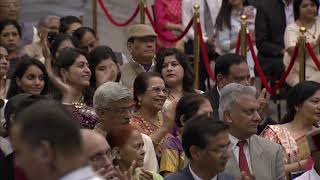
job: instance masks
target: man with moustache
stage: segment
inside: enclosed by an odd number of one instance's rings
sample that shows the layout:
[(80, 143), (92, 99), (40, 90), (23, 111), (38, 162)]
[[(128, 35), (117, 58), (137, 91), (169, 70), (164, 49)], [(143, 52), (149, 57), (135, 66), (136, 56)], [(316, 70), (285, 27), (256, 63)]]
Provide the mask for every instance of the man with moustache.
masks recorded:
[(151, 26), (144, 24), (134, 24), (128, 28), (127, 35), (127, 48), (131, 56), (131, 60), (126, 64), (122, 66), (121, 73), (122, 71), (121, 80), (122, 84), (123, 84), (129, 88), (132, 88), (134, 80), (139, 73), (143, 72), (147, 72), (153, 70), (154, 59), (155, 55), (157, 35)]

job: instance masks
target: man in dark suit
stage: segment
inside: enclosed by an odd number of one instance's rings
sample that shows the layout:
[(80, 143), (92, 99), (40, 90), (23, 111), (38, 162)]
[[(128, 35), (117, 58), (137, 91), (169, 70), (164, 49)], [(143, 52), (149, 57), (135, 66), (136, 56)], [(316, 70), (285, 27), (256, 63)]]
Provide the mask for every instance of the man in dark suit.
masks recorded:
[(274, 82), (279, 79), (284, 69), (283, 59), (284, 47), (284, 34), (286, 26), (294, 21), (293, 13), (292, 0), (260, 0), (256, 2), (257, 12), (255, 22), (255, 28), (256, 46), (258, 50), (258, 58), (262, 67), (264, 72), (268, 79)]
[(165, 178), (167, 180), (203, 180), (201, 179), (210, 180), (233, 180), (234, 178), (230, 175), (221, 171), (225, 170), (224, 169), (227, 162), (230, 157), (230, 143), (228, 135), (228, 126), (221, 121), (214, 121), (209, 117), (205, 115), (197, 116), (189, 120), (186, 124), (183, 131), (182, 138), (182, 145), (187, 158), (190, 160), (190, 164), (186, 166), (183, 170), (177, 172)]
[(219, 97), (220, 99), (219, 90), (222, 88), (226, 85), (233, 82), (239, 83), (245, 85), (249, 85), (249, 76), (250, 78), (249, 70), (248, 66), (244, 58), (239, 55), (231, 53), (228, 53), (217, 58), (214, 72), (215, 74), (216, 84), (207, 94), (208, 99), (209, 99), (211, 104), (214, 111), (214, 118), (218, 120), (219, 119), (219, 115), (218, 111), (219, 107)]

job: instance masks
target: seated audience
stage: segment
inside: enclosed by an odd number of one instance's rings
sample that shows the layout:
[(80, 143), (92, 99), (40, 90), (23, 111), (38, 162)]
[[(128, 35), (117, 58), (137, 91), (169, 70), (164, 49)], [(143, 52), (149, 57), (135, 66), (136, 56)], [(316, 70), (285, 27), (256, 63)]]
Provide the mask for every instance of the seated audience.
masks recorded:
[(58, 76), (53, 71), (51, 60), (50, 56), (46, 56), (45, 64), (48, 72), (49, 77), (51, 81), (56, 88), (60, 90), (61, 95), (58, 99), (71, 110), (73, 116), (79, 123), (82, 129), (83, 128), (93, 129), (97, 122), (97, 117), (92, 107), (92, 92), (89, 88), (90, 86), (90, 82), (91, 72), (89, 68), (88, 62), (83, 51), (78, 49), (71, 48), (67, 48), (62, 50), (60, 54), (55, 63), (58, 69)]
[(118, 82), (120, 81), (121, 74), (120, 67), (119, 63), (117, 62), (115, 54), (111, 48), (107, 46), (98, 46), (91, 51), (88, 56), (88, 60), (90, 69), (92, 73), (92, 75), (90, 81), (90, 85), (92, 89), (96, 89), (97, 88), (104, 83), (109, 81)]
[(83, 143), (84, 151), (85, 155), (89, 160), (90, 167), (91, 166), (94, 170), (94, 171), (102, 177), (106, 179), (119, 178), (120, 180), (124, 180), (124, 173), (123, 173), (118, 169), (120, 168), (115, 168), (112, 163), (113, 159), (114, 159), (112, 154), (111, 149), (105, 137), (104, 137), (100, 134), (91, 130), (85, 129), (81, 129), (81, 135)]
[(128, 51), (131, 56), (131, 60), (127, 63), (123, 65), (121, 70), (122, 72), (121, 80), (122, 84), (123, 84), (129, 88), (132, 88), (135, 79), (137, 75), (143, 72), (153, 71), (154, 61), (156, 46), (157, 35), (151, 26), (143, 24), (134, 24), (129, 27), (127, 33), (127, 47)]
[(289, 91), (287, 99), (287, 114), (282, 123), (278, 125), (273, 125), (267, 126), (265, 130), (262, 132), (261, 136), (265, 138), (269, 139), (279, 144), (284, 148), (285, 154), (284, 156), (286, 173), (296, 174), (300, 174), (304, 169), (307, 159), (310, 154), (306, 139), (306, 135), (309, 130), (315, 129), (314, 125), (320, 118), (317, 113), (320, 102), (320, 84), (316, 82), (308, 81), (304, 81), (297, 84)]
[[(136, 177), (137, 180), (151, 179), (156, 180), (161, 180), (163, 179), (160, 175), (155, 172), (151, 171), (147, 171), (142, 168), (144, 163), (144, 159), (145, 153), (144, 148), (144, 142), (141, 133), (133, 127), (129, 125), (122, 125), (113, 129), (107, 134), (106, 138), (112, 150), (112, 155), (115, 157), (113, 162), (115, 166), (119, 166), (120, 170), (124, 172), (130, 170), (130, 168), (134, 169), (133, 173), (133, 177)], [(134, 163), (133, 167), (132, 167), (133, 161)]]
[[(134, 108), (134, 103), (131, 91), (127, 88), (119, 83), (113, 82), (106, 82), (98, 87), (94, 94), (93, 101), (94, 108), (97, 115), (99, 119), (99, 122), (96, 126), (94, 130), (100, 133), (105, 137), (112, 129), (124, 124), (128, 124), (133, 112)], [(142, 133), (142, 137), (144, 142), (144, 149), (145, 153), (143, 169), (156, 172), (158, 171), (158, 163), (156, 157), (155, 151), (150, 137)]]
[(82, 27), (82, 22), (78, 17), (74, 16), (65, 16), (60, 19), (60, 24), (59, 31), (60, 33), (72, 35), (73, 32), (79, 28)]
[(39, 20), (38, 25), (38, 35), (40, 39), (40, 40), (33, 43), (25, 46), (26, 47), (23, 47), (21, 54), (24, 54), (30, 57), (38, 59), (42, 62), (44, 63), (44, 57), (42, 53), (42, 45), (43, 41), (48, 41), (48, 34), (51, 33), (58, 33), (59, 28), (60, 24), (60, 18), (57, 16), (52, 15), (48, 15), (48, 16), (43, 17)]
[[(75, 48), (75, 45), (76, 43), (73, 37), (67, 34), (61, 34), (61, 33), (53, 36), (49, 41), (48, 47), (50, 48), (50, 53), (54, 61), (56, 61), (57, 57), (61, 54), (60, 53), (63, 49), (70, 48)], [(47, 58), (46, 56), (45, 58)]]
[[(305, 27), (306, 31), (305, 35), (307, 42), (311, 44), (313, 49), (317, 56), (320, 56), (319, 50), (319, 46), (320, 28), (318, 29), (316, 28), (320, 26), (320, 20), (318, 16), (319, 2), (318, 0), (294, 0), (294, 12), (295, 22), (287, 26), (284, 37), (285, 50), (283, 61), (286, 67), (288, 67), (293, 55), (294, 49), (298, 41), (298, 37), (301, 35), (300, 31), (300, 27)], [(305, 70), (306, 80), (320, 82), (320, 72), (319, 70), (310, 56), (307, 49), (305, 65)], [(295, 61), (293, 68), (286, 79), (286, 81), (289, 85), (293, 87), (295, 85), (299, 82), (299, 62)], [(308, 7), (308, 10), (304, 9)]]
[(180, 51), (174, 48), (169, 48), (161, 50), (157, 53), (156, 60), (155, 71), (161, 74), (166, 86), (169, 90), (169, 95), (164, 105), (166, 107), (175, 100), (177, 101), (186, 93), (192, 93), (197, 91), (194, 88), (194, 74), (190, 64), (186, 55)]
[(232, 155), (226, 166), (226, 171), (238, 178), (241, 172), (245, 173), (247, 175), (253, 176), (257, 179), (262, 180), (285, 180), (286, 178), (285, 173), (283, 148), (278, 144), (263, 138), (256, 135), (258, 125), (261, 119), (258, 112), (259, 108), (259, 103), (256, 97), (256, 89), (253, 87), (243, 85), (235, 83), (230, 83), (220, 90), (220, 100), (219, 111), (220, 119), (230, 126), (229, 136), (232, 148)]
[(47, 72), (45, 67), (43, 63), (36, 59), (32, 58), (27, 58), (27, 57), (23, 59), (17, 64), (17, 65), (12, 77), (7, 95), (7, 99), (9, 99), (14, 96), (20, 93), (27, 93), (33, 95), (46, 95), (48, 91), (48, 82), (49, 80)]
[(168, 96), (169, 91), (165, 86), (165, 84), (160, 74), (153, 72), (145, 72), (138, 75), (135, 80), (133, 86), (133, 94), (137, 109), (130, 120), (130, 124), (142, 133), (143, 133), (151, 137), (158, 154), (160, 157), (162, 142), (169, 136), (168, 132), (169, 133), (173, 127), (174, 122), (174, 118), (169, 118), (163, 114), (165, 112), (161, 112), (161, 110), (165, 101)]
[(160, 173), (164, 176), (168, 176), (168, 175), (184, 168), (187, 161), (184, 154), (181, 141), (181, 135), (183, 131), (183, 127), (188, 120), (197, 115), (201, 115), (206, 114), (210, 117), (212, 117), (213, 110), (212, 109), (209, 100), (203, 96), (199, 94), (195, 93), (186, 93), (178, 102), (176, 106), (175, 123), (178, 128), (177, 132), (173, 133), (177, 135), (176, 137), (172, 136), (164, 140), (161, 154), (160, 163)]
[(233, 176), (224, 172), (225, 167), (227, 162), (231, 155), (231, 145), (228, 134), (228, 126), (220, 121), (212, 121), (212, 119), (206, 115), (202, 115), (200, 116), (196, 116), (188, 121), (185, 125), (182, 136), (182, 145), (186, 156), (191, 162), (182, 170), (176, 172), (168, 176), (164, 179), (171, 180), (184, 180), (207, 179), (215, 179), (234, 180)]
[(316, 180), (320, 179), (320, 129), (318, 129), (308, 133), (306, 136), (309, 147), (310, 148), (311, 156), (314, 162), (312, 169), (306, 172), (300, 176), (294, 179), (297, 180)]
[(85, 51), (86, 53), (90, 53), (93, 49), (99, 45), (99, 40), (96, 33), (92, 28), (88, 27), (81, 27), (74, 31), (72, 35), (79, 43), (78, 45), (77, 43), (77, 47)]
[(100, 180), (101, 178), (95, 174), (91, 167), (87, 164), (87, 160), (83, 150), (83, 144), (81, 140), (80, 131), (78, 124), (73, 119), (70, 113), (61, 105), (59, 103), (48, 100), (41, 100), (25, 108), (19, 113), (11, 130), (11, 138), (13, 146), (15, 150), (15, 161), (17, 166), (21, 168), (26, 174), (29, 179), (69, 179), (78, 180), (83, 179)]
[(9, 66), (8, 53), (6, 49), (2, 46), (0, 46), (0, 80), (0, 99), (5, 99), (7, 95), (10, 82), (10, 81), (7, 77), (8, 69), (9, 71)]
[(9, 78), (11, 78), (12, 72), (13, 72), (15, 68), (17, 63), (21, 60), (22, 56), (19, 51), (19, 47), (21, 39), (21, 28), (19, 24), (14, 20), (1, 20), (0, 23), (0, 46), (2, 46), (7, 49), (8, 55), (8, 59), (10, 63), (10, 68), (8, 74)]

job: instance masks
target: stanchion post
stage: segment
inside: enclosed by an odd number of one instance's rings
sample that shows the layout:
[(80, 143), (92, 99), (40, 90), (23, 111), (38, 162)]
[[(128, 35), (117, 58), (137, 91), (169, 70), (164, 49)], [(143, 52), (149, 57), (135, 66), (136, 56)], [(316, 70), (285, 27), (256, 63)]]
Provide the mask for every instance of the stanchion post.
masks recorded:
[(92, 26), (95, 32), (98, 33), (97, 30), (97, 0), (92, 0)]
[(306, 42), (306, 36), (305, 38), (306, 28), (304, 27), (300, 27), (300, 33), (301, 33), (298, 39), (299, 51), (298, 57), (299, 59), (299, 80), (300, 82), (305, 80), (305, 66), (306, 50), (305, 46)]
[(145, 8), (144, 10), (145, 6), (145, 2), (146, 4), (145, 0), (140, 0), (139, 4), (140, 16), (140, 22), (141, 24), (145, 24)]
[(200, 6), (197, 4), (196, 3), (193, 7), (193, 19), (194, 37), (194, 41), (193, 45), (194, 51), (194, 71), (195, 75), (194, 88), (198, 89), (199, 87), (199, 72), (200, 54), (200, 40), (198, 31), (197, 27), (197, 23), (201, 22), (200, 21), (199, 14)]
[(241, 17), (241, 21), (240, 38), (240, 52), (241, 56), (243, 56), (246, 60), (247, 56), (247, 34), (246, 36), (247, 32), (247, 17), (246, 15), (242, 15)]

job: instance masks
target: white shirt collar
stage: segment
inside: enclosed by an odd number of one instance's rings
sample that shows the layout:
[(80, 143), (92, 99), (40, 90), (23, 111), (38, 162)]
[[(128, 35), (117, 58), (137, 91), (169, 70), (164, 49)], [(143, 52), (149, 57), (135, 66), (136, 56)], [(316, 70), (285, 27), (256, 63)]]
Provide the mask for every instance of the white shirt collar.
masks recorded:
[(82, 180), (92, 178), (92, 177), (96, 177), (97, 176), (90, 166), (86, 166), (81, 168), (80, 168), (70, 172), (67, 174), (60, 178), (58, 179), (61, 180)]
[[(202, 178), (201, 178), (194, 173), (191, 168), (190, 163), (189, 165), (189, 169), (192, 176), (193, 176), (194, 180), (202, 180)], [(212, 178), (209, 180), (217, 180), (217, 175)]]
[[(237, 144), (240, 140), (229, 133), (229, 138), (232, 145), (232, 149), (234, 149), (237, 145)], [(246, 140), (249, 145), (249, 141), (247, 138)]]

